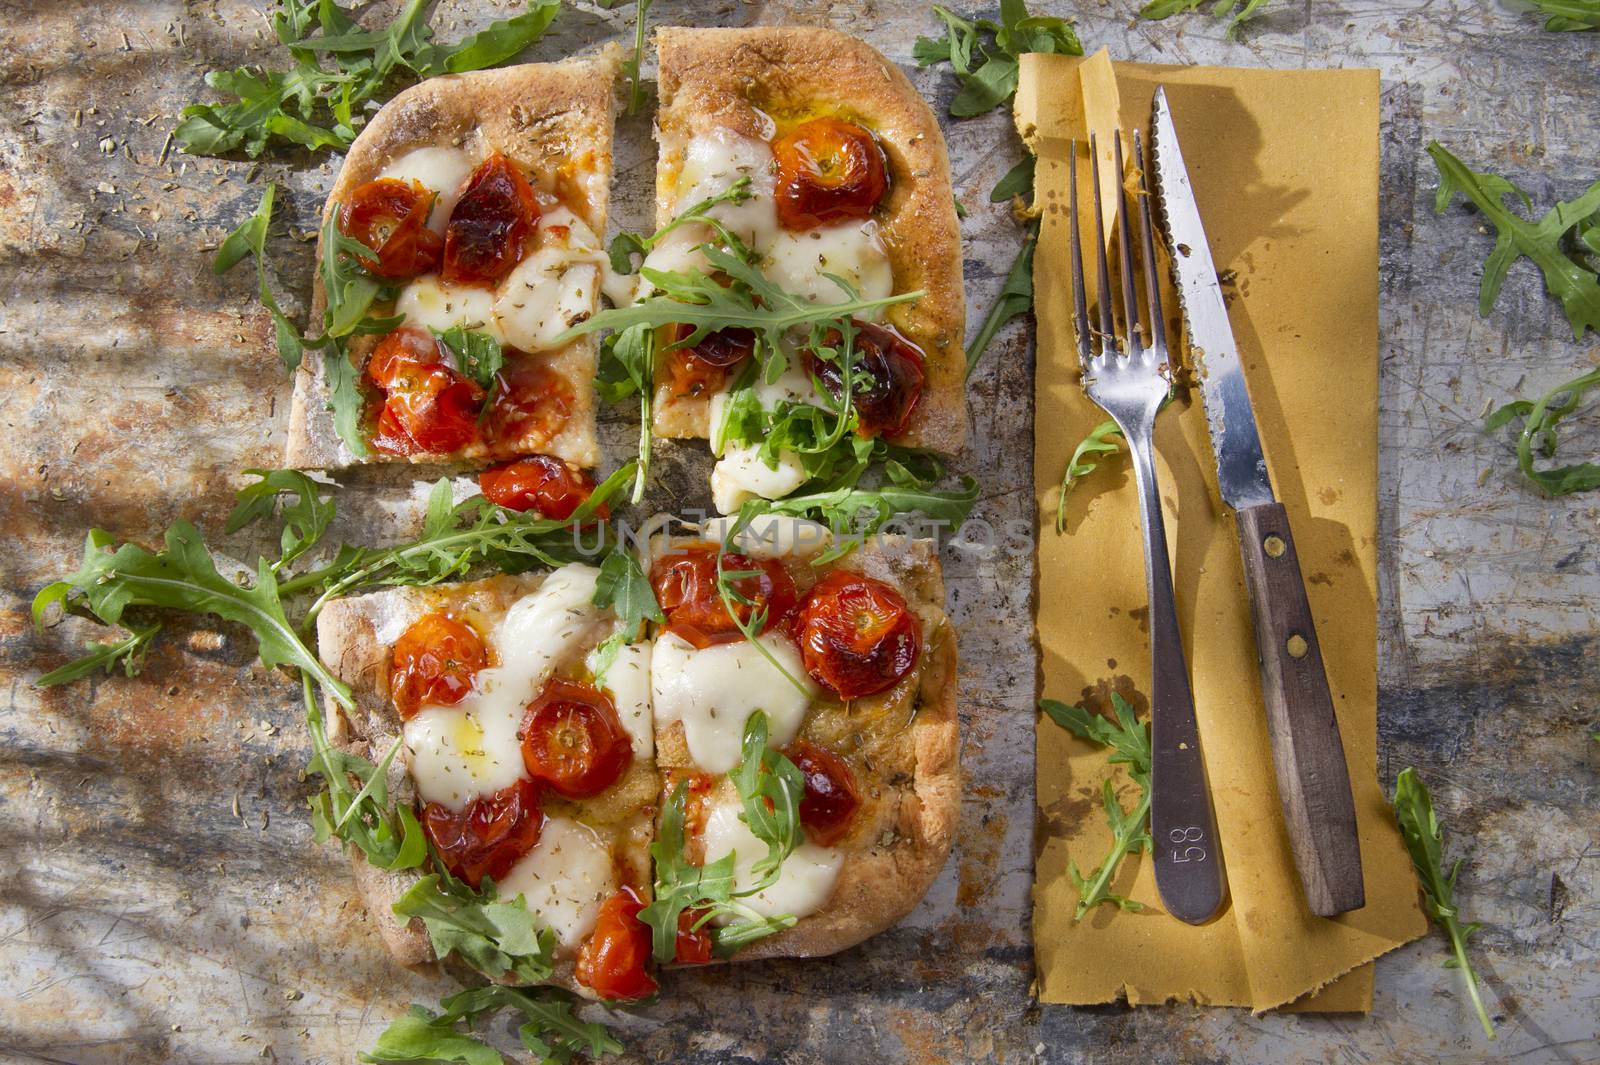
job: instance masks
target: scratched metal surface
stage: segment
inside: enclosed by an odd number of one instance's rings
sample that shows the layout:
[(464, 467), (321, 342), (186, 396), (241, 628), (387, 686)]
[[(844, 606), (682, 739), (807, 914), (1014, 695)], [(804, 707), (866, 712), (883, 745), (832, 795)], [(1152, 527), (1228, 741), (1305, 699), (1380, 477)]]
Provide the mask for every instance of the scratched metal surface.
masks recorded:
[[(1600, 1060), (1600, 967), (1596, 716), (1599, 582), (1596, 499), (1540, 500), (1508, 474), (1506, 447), (1476, 431), (1485, 400), (1550, 385), (1597, 358), (1596, 343), (1576, 344), (1530, 267), (1515, 268), (1497, 313), (1480, 321), (1472, 296), (1487, 241), (1458, 209), (1436, 221), (1423, 143), (1438, 136), (1469, 160), (1511, 173), (1544, 204), (1594, 178), (1600, 35), (1544, 36), (1533, 19), (1469, 0), (1281, 3), (1237, 44), (1201, 16), (1165, 24), (1134, 24), (1132, 0), (1089, 7), (1039, 6), (1078, 17), (1085, 42), (1133, 59), (1271, 66), (1376, 65), (1384, 76), (1380, 591), (1383, 777), (1416, 763), (1433, 783), (1468, 869), (1462, 879), (1502, 1036), (1486, 1050), (1433, 937), (1383, 961), (1371, 1017), (1267, 1016), (1199, 1009), (1041, 1008), (1028, 998), (1032, 808), (1030, 563), (948, 549), (951, 610), (960, 623), (967, 788), (959, 850), (928, 898), (904, 925), (835, 960), (744, 966), (673, 978), (661, 1004), (615, 1023), (637, 1059), (682, 1062), (1465, 1062), (1505, 1058), (1533, 1064)], [(245, 271), (213, 279), (205, 253), (254, 206), (262, 178), (286, 185), (289, 233), (272, 240), (280, 290), (304, 298), (312, 268), (305, 243), (333, 168), (290, 152), (259, 165), (163, 155), (163, 138), (208, 67), (277, 59), (249, 2), (0, 2), (0, 569), (0, 677), (0, 1060), (86, 1063), (349, 1062), (406, 1003), (433, 1001), (448, 985), (389, 965), (334, 855), (313, 845), (302, 814), (304, 750), (294, 689), (257, 667), (241, 631), (178, 630), (159, 643), (142, 678), (102, 680), (41, 694), (29, 682), (85, 638), (76, 624), (34, 635), (25, 603), (41, 583), (74, 567), (86, 525), (149, 543), (179, 515), (216, 530), (243, 468), (277, 463), (289, 395)], [(984, 477), (983, 518), (1029, 520), (1029, 338), (1011, 328), (974, 379), (975, 446), (956, 465)], [(972, 318), (982, 316), (1012, 255), (1016, 228), (985, 196), (1018, 150), (1004, 115), (946, 125), (961, 195), (974, 212), (964, 227)], [(658, 2), (657, 17), (686, 23), (819, 22), (861, 34), (902, 63), (933, 22), (921, 0), (744, 3)], [(411, 486), (393, 471), (347, 476), (340, 533), (363, 541), (406, 533)], [(643, 224), (653, 166), (647, 118), (622, 123), (617, 212), (624, 223)], [(704, 503), (705, 460), (691, 449), (671, 449), (655, 499), (662, 506)], [(575, 9), (531, 56), (545, 60), (617, 32), (606, 13)], [(458, 0), (437, 21), (453, 37), (505, 6)], [(625, 454), (633, 427), (620, 414), (605, 427), (610, 462)], [(949, 98), (943, 75), (916, 73), (929, 95)]]

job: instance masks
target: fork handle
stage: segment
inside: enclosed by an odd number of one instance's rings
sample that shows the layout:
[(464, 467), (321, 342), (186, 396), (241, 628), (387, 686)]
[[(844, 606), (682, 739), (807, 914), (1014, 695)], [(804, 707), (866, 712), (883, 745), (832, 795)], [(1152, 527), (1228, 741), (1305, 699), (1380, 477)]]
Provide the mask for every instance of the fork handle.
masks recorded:
[(1263, 692), (1280, 796), (1293, 853), (1310, 910), (1325, 918), (1362, 907), (1365, 901), (1359, 838), (1346, 760), (1313, 619), (1285, 508), (1276, 502), (1239, 509), (1236, 518), (1256, 636)]
[(1225, 880), (1200, 745), (1192, 692), (1178, 623), (1160, 499), (1148, 434), (1137, 445), (1128, 437), (1140, 497), (1148, 589), (1152, 668), (1151, 711), (1152, 770), (1151, 785), (1151, 827), (1154, 869), (1161, 900), (1171, 915), (1191, 924), (1205, 923), (1222, 907)]

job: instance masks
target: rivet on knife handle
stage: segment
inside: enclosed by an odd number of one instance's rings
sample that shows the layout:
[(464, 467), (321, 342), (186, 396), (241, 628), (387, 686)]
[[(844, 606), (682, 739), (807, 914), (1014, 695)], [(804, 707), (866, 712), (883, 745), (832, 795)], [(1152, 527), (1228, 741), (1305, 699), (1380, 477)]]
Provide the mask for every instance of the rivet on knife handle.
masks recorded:
[(1292, 849), (1310, 909), (1323, 917), (1361, 908), (1365, 902), (1359, 839), (1345, 756), (1300, 566), (1284, 507), (1276, 502), (1238, 510), (1237, 523), (1260, 660), (1261, 678), (1279, 789)]

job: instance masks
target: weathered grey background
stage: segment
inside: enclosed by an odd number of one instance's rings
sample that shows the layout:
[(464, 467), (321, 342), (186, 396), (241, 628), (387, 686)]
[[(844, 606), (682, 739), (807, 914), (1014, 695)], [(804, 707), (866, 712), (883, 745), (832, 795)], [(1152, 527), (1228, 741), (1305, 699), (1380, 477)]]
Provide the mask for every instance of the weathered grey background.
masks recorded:
[[(1545, 501), (1512, 476), (1507, 445), (1477, 431), (1484, 405), (1564, 379), (1597, 359), (1596, 341), (1576, 342), (1530, 266), (1518, 265), (1493, 318), (1476, 317), (1475, 280), (1489, 241), (1461, 208), (1435, 219), (1425, 142), (1438, 137), (1471, 163), (1515, 177), (1544, 205), (1600, 176), (1600, 35), (1544, 35), (1534, 17), (1469, 0), (1278, 2), (1235, 43), (1204, 15), (1138, 24), (1133, 0), (1038, 7), (1075, 18), (1086, 45), (1140, 60), (1274, 66), (1378, 66), (1384, 79), (1380, 612), (1383, 780), (1412, 763), (1433, 783), (1457, 853), (1469, 859), (1460, 890), (1470, 915), (1488, 923), (1477, 944), (1502, 1039), (1484, 1044), (1434, 937), (1383, 960), (1371, 1017), (1263, 1016), (1208, 1009), (1041, 1008), (1029, 1000), (1033, 671), (1030, 563), (947, 552), (951, 608), (962, 626), (964, 755), (970, 774), (959, 852), (911, 921), (836, 960), (751, 965), (673, 978), (660, 1005), (615, 1021), (632, 1054), (654, 1061), (853, 1062), (1579, 1062), (1600, 1060), (1600, 967), (1595, 656), (1600, 577), (1595, 497)], [(29, 683), (87, 637), (76, 623), (35, 636), (25, 606), (41, 583), (74, 567), (87, 525), (150, 543), (175, 516), (217, 531), (243, 469), (279, 461), (288, 392), (245, 269), (213, 279), (207, 251), (252, 209), (267, 178), (291, 190), (272, 244), (281, 292), (304, 298), (312, 270), (305, 242), (335, 164), (282, 152), (257, 165), (163, 153), (165, 136), (211, 66), (280, 61), (254, 2), (0, 1), (0, 528), (5, 590), (0, 620), (0, 1059), (33, 1062), (348, 1062), (410, 1001), (433, 1002), (449, 985), (389, 965), (334, 854), (312, 844), (303, 814), (303, 739), (294, 687), (257, 667), (241, 630), (168, 632), (138, 680), (117, 678), (41, 693)], [(1029, 337), (1016, 327), (1004, 334), (973, 382), (976, 444), (957, 466), (984, 479), (983, 518), (1031, 518)], [(960, 193), (974, 213), (965, 226), (970, 307), (977, 322), (1012, 257), (1016, 227), (985, 195), (1018, 151), (1005, 115), (946, 124)], [(657, 3), (656, 19), (689, 24), (824, 23), (862, 35), (900, 62), (936, 23), (923, 0)], [(367, 540), (407, 533), (405, 478), (367, 472), (346, 477), (344, 536)], [(622, 122), (617, 213), (624, 224), (644, 224), (653, 170), (648, 118)], [(569, 10), (531, 58), (554, 58), (622, 31), (621, 15)], [(664, 465), (658, 505), (703, 503), (704, 460), (682, 448)], [(436, 23), (451, 40), (512, 5), (446, 2)], [(625, 455), (634, 428), (622, 412), (606, 427), (612, 461)], [(939, 101), (954, 90), (944, 73), (918, 72), (917, 83)], [(1570, 434), (1574, 452), (1600, 437), (1593, 423)]]

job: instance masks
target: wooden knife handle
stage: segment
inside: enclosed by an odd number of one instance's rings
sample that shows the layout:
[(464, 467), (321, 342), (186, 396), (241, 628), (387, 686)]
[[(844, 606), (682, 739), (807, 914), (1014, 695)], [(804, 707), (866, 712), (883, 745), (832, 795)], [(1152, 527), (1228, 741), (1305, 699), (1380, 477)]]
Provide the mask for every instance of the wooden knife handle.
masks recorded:
[(1255, 627), (1262, 685), (1279, 790), (1293, 852), (1310, 910), (1325, 917), (1361, 908), (1365, 903), (1359, 839), (1349, 776), (1322, 656), (1285, 508), (1276, 502), (1238, 510), (1236, 519)]

